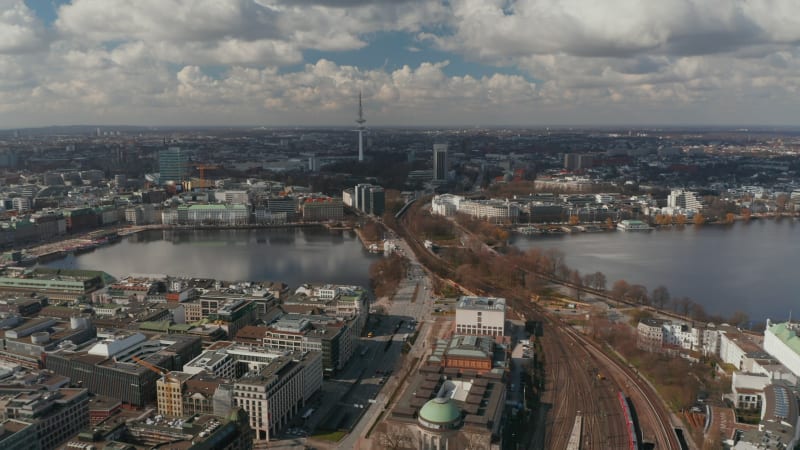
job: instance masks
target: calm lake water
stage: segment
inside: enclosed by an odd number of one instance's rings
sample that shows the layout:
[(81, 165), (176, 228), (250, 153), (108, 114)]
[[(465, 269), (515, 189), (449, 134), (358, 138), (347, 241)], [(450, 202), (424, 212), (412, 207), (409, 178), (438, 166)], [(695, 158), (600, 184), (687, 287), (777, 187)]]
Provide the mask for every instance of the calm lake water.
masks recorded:
[(354, 233), (327, 230), (323, 228), (290, 228), (285, 229), (145, 231), (125, 238), (118, 243), (102, 247), (91, 252), (48, 262), (49, 267), (102, 270), (118, 278), (132, 273), (149, 274), (162, 274), (210, 278), (226, 280), (282, 281), (294, 287), (304, 283), (336, 283), (369, 286), (369, 267), (379, 256), (366, 252)]
[(568, 265), (585, 273), (600, 271), (606, 274), (608, 288), (618, 279), (647, 286), (650, 291), (658, 285), (666, 285), (672, 297), (687, 296), (703, 306), (707, 312), (728, 317), (733, 312), (739, 310), (746, 312), (753, 321), (762, 321), (766, 318), (786, 319), (792, 309), (795, 317), (800, 316), (800, 283), (800, 222), (788, 219), (778, 221), (760, 220), (728, 226), (713, 226), (664, 229), (646, 233), (624, 232), (585, 233), (569, 235), (539, 237), (515, 236), (514, 245), (521, 249), (536, 247), (544, 249), (557, 248), (563, 251)]

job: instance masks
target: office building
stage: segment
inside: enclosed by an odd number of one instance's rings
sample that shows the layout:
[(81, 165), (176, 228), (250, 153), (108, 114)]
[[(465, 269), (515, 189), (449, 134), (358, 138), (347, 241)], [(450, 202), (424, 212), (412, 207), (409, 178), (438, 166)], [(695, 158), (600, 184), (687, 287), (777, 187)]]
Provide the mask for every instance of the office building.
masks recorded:
[(110, 275), (97, 271), (60, 269), (41, 268), (27, 269), (9, 268), (0, 273), (0, 292), (14, 294), (29, 295), (34, 293), (48, 297), (51, 301), (58, 300), (71, 301), (87, 299), (91, 293), (103, 287), (104, 281), (113, 279)]
[(86, 389), (76, 389), (62, 388), (54, 392), (40, 392), (20, 393), (9, 399), (6, 404), (5, 413), (7, 417), (32, 423), (35, 429), (39, 447), (43, 450), (53, 449), (77, 433), (83, 428), (89, 424), (88, 393)]
[(590, 168), (594, 165), (594, 157), (590, 154), (582, 154), (570, 153), (565, 155), (564, 168), (569, 171), (582, 170)]
[(159, 414), (166, 417), (184, 417), (183, 402), (183, 388), (186, 380), (190, 378), (193, 374), (175, 371), (171, 371), (164, 376), (158, 379), (156, 383), (157, 389), (157, 409)]
[(170, 147), (170, 148), (159, 151), (159, 161), (160, 183), (162, 184), (172, 183), (179, 184), (186, 180), (188, 175), (188, 156), (180, 147)]
[(238, 408), (223, 416), (209, 415), (198, 415), (183, 419), (166, 418), (155, 414), (118, 419), (113, 418), (81, 433), (68, 442), (64, 448), (69, 449), (94, 449), (121, 450), (146, 449), (215, 450), (249, 450), (253, 448), (253, 433), (250, 427), (245, 413)]
[(329, 198), (307, 198), (301, 207), (303, 221), (310, 221), (342, 220), (344, 217), (343, 203), (341, 200)]
[(41, 450), (37, 435), (36, 427), (33, 422), (13, 419), (8, 419), (0, 422), (0, 448), (6, 449), (23, 450)]
[(353, 206), (357, 209), (365, 213), (377, 216), (381, 216), (385, 210), (385, 193), (383, 188), (379, 186), (368, 184), (358, 184), (354, 190), (354, 197)]
[(448, 163), (448, 157), (447, 153), (448, 149), (448, 144), (434, 144), (433, 149), (433, 182), (443, 182), (447, 180), (449, 168)]
[(463, 200), (458, 203), (458, 212), (480, 219), (496, 223), (509, 222), (516, 222), (519, 216), (520, 208), (519, 204), (505, 200)]
[[(93, 393), (120, 399), (123, 403), (140, 406), (157, 400), (156, 380), (162, 375), (158, 372), (180, 369), (185, 362), (189, 361), (199, 354), (201, 349), (201, 338), (192, 336), (180, 335), (163, 335), (157, 339), (148, 339), (140, 333), (127, 332), (108, 332), (98, 333), (98, 342), (79, 347), (67, 346), (46, 354), (45, 367), (61, 375), (69, 377), (73, 383), (79, 384)], [(145, 361), (144, 365), (133, 358), (135, 357)], [(151, 368), (158, 367), (157, 372)]]
[(233, 396), (235, 405), (248, 413), (251, 428), (255, 431), (255, 440), (269, 441), (273, 435), (283, 428), (299, 413), (303, 410), (308, 400), (322, 385), (322, 367), (321, 354), (317, 352), (297, 352), (278, 357), (259, 371), (252, 371), (235, 382)]
[(461, 296), (456, 305), (456, 333), (467, 335), (503, 336), (505, 328), (505, 310), (506, 302), (504, 298)]
[(341, 370), (352, 356), (354, 343), (356, 337), (353, 329), (346, 321), (326, 316), (310, 316), (295, 314), (288, 314), (266, 329), (263, 339), (263, 347), (279, 351), (319, 351), (322, 355), (322, 363), (325, 373), (329, 375)]

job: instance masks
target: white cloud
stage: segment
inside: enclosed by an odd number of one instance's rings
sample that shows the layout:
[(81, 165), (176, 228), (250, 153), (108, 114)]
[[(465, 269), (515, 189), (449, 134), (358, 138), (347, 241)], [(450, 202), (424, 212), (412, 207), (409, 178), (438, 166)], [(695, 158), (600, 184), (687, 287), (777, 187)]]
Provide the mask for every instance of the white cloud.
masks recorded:
[(19, 54), (32, 52), (40, 50), (46, 46), (47, 38), (44, 28), (41, 22), (29, 8), (20, 0), (0, 0), (0, 54)]
[[(715, 122), (751, 117), (753, 122), (786, 121), (800, 112), (800, 18), (795, 0), (448, 0), (77, 0), (59, 7), (56, 22), (48, 29), (21, 0), (0, 0), (0, 122), (9, 125), (31, 123), (155, 123), (350, 124), (358, 90), (364, 90), (370, 124), (556, 123), (705, 120)], [(417, 62), (431, 45), (446, 53), (424, 62), (391, 69), (371, 69), (337, 63), (337, 51), (362, 49), (384, 31), (418, 37), (413, 46), (402, 43)], [(485, 76), (451, 75), (466, 71), (457, 58), (481, 65)], [(303, 61), (307, 49), (330, 53), (317, 62)], [(404, 55), (386, 54), (387, 59), (402, 64)], [(526, 76), (496, 73), (494, 66)]]

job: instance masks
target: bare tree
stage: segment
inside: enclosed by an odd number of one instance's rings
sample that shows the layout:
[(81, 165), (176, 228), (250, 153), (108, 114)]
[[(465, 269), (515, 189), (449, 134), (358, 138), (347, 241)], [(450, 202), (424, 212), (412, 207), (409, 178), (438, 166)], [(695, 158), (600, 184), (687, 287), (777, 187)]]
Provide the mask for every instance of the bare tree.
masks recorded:
[(749, 318), (747, 314), (742, 311), (736, 310), (731, 316), (728, 320), (728, 323), (735, 326), (739, 326), (748, 322)]
[(614, 298), (619, 300), (623, 300), (631, 286), (624, 280), (617, 280), (613, 285), (610, 294)]
[(401, 450), (412, 449), (416, 447), (416, 443), (412, 432), (407, 427), (399, 425), (384, 423), (380, 425), (376, 434), (376, 439), (382, 449), (393, 450)]
[(606, 277), (603, 273), (599, 271), (594, 274), (594, 283), (593, 285), (595, 289), (600, 290), (605, 290), (606, 288), (606, 284), (607, 282)]
[(574, 286), (574, 294), (577, 301), (580, 301), (582, 292), (583, 285), (583, 281), (579, 271), (577, 270), (572, 270), (569, 276), (569, 280)]
[(670, 295), (668, 290), (665, 286), (661, 285), (652, 290), (651, 298), (653, 305), (660, 309), (663, 309), (665, 305), (670, 301)]
[(490, 448), (490, 437), (489, 433), (482, 433), (466, 428), (460, 431), (455, 438), (453, 444), (453, 448), (460, 450), (485, 450)]
[(645, 305), (649, 304), (649, 300), (646, 286), (641, 285), (637, 284), (630, 286), (628, 291), (627, 296), (633, 302)]

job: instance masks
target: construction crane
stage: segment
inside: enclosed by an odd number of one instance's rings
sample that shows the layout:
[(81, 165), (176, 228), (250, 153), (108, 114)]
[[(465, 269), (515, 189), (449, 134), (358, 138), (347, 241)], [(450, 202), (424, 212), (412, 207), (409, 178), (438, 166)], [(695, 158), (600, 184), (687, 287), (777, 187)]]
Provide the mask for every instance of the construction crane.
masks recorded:
[(137, 355), (132, 355), (132, 359), (137, 363), (146, 368), (160, 375), (164, 379), (168, 381), (175, 381), (175, 382), (179, 381), (174, 377), (169, 375), (167, 370), (163, 369), (136, 356)]
[(194, 166), (198, 170), (200, 177), (200, 188), (208, 188), (206, 177), (206, 170), (212, 170), (219, 169), (219, 166), (214, 164), (198, 164)]

